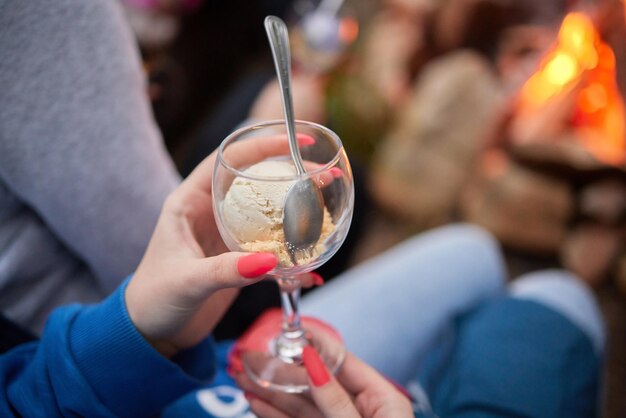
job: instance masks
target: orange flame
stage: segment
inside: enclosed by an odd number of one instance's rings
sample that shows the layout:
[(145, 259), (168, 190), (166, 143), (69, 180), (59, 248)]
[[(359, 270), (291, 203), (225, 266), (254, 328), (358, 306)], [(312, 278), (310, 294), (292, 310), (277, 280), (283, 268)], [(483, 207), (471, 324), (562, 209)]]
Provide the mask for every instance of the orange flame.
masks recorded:
[(520, 96), (520, 110), (539, 112), (545, 104), (557, 95), (570, 91), (584, 76), (576, 101), (576, 105), (571, 123), (578, 128), (581, 143), (597, 158), (607, 164), (620, 165), (626, 163), (626, 129), (624, 104), (616, 83), (616, 70), (615, 57), (611, 48), (603, 42), (589, 17), (581, 13), (570, 13), (565, 18), (560, 29), (556, 44), (543, 60), (538, 71), (523, 86)]

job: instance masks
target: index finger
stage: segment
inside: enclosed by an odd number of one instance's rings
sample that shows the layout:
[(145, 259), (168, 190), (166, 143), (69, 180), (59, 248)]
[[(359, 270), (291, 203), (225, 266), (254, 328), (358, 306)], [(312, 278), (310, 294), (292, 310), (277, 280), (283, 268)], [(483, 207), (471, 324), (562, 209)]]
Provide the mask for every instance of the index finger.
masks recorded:
[(311, 395), (315, 403), (326, 418), (359, 418), (361, 417), (350, 395), (342, 386), (339, 381), (330, 374), (323, 361), (315, 349), (310, 346), (305, 346), (303, 350), (303, 361), (308, 377), (310, 384)]

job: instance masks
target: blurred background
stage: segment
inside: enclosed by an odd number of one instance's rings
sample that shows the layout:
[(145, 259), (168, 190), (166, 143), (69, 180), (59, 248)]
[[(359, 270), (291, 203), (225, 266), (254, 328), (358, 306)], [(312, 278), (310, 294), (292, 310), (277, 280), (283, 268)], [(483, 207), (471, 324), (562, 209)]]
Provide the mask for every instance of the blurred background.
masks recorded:
[[(626, 411), (626, 213), (626, 122), (623, 98), (626, 92), (626, 5), (620, 0), (344, 0), (121, 0), (138, 41), (149, 80), (148, 92), (164, 140), (181, 173), (185, 176), (231, 132), (246, 120), (283, 118), (269, 49), (262, 22), (267, 14), (279, 15), (290, 25), (296, 117), (327, 125), (341, 136), (354, 168), (357, 196), (353, 226), (342, 251), (319, 271), (327, 279), (419, 232), (451, 222), (465, 221), (479, 224), (493, 232), (505, 250), (511, 276), (556, 265), (573, 271), (595, 289), (608, 326), (609, 338), (603, 389), (603, 417), (619, 417)], [(268, 305), (280, 304), (273, 282), (244, 292), (218, 329), (217, 338), (235, 337)]]

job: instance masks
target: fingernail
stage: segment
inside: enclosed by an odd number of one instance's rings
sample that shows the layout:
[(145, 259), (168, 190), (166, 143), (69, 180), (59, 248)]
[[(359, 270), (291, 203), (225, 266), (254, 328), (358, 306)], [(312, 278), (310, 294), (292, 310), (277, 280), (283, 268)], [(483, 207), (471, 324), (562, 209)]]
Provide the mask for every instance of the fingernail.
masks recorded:
[(248, 392), (244, 392), (244, 396), (249, 402), (255, 399), (259, 399), (259, 397), (252, 393)]
[(232, 364), (228, 366), (226, 370), (228, 375), (234, 378), (238, 375), (243, 372), (243, 367), (240, 365), (239, 365)]
[(324, 385), (330, 381), (330, 375), (325, 365), (319, 355), (313, 347), (309, 346), (305, 346), (303, 350), (303, 362), (308, 375), (312, 383), (316, 388)]
[(297, 134), (297, 141), (300, 146), (309, 146), (315, 144), (315, 140), (312, 136), (304, 134)]
[(239, 274), (245, 278), (256, 278), (272, 270), (278, 263), (277, 257), (271, 253), (256, 253), (240, 257), (237, 263), (237, 267)]
[(310, 272), (309, 274), (312, 276), (313, 280), (313, 284), (317, 286), (322, 286), (325, 282), (322, 276), (315, 272)]
[(229, 375), (234, 378), (239, 374), (243, 372), (243, 366), (241, 358), (241, 351), (239, 347), (236, 342), (228, 356), (228, 365), (226, 370)]
[(337, 167), (334, 167), (329, 170), (333, 177), (336, 178), (340, 178), (343, 176), (343, 172), (341, 169)]

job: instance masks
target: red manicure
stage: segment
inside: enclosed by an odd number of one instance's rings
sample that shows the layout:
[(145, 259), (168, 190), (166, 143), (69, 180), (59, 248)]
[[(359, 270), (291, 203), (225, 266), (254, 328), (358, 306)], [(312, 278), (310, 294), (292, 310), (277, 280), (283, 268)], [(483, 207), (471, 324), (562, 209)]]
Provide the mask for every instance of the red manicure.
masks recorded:
[(334, 178), (340, 178), (343, 176), (343, 172), (340, 168), (336, 167), (333, 167), (329, 170), (330, 172)]
[(237, 267), (239, 274), (245, 278), (256, 278), (272, 270), (278, 263), (277, 257), (271, 253), (256, 253), (240, 257), (237, 263)]
[(322, 276), (315, 272), (310, 272), (309, 274), (312, 276), (313, 280), (313, 284), (317, 286), (322, 286), (325, 282)]
[(234, 378), (240, 373), (234, 366), (230, 365), (226, 367), (226, 371), (227, 373), (230, 377)]
[(230, 364), (228, 365), (226, 370), (229, 375), (234, 378), (236, 376), (244, 371), (241, 359), (237, 358), (235, 358), (230, 360)]
[(244, 396), (248, 401), (249, 402), (255, 399), (259, 399), (259, 397), (252, 393), (248, 392), (244, 392)]
[(330, 375), (325, 365), (316, 350), (310, 346), (305, 346), (303, 350), (303, 362), (308, 375), (312, 383), (316, 388), (327, 384), (330, 380)]
[(297, 134), (297, 141), (300, 146), (309, 146), (315, 144), (316, 140), (311, 136), (306, 134)]

